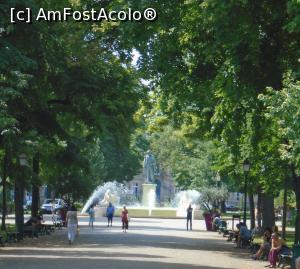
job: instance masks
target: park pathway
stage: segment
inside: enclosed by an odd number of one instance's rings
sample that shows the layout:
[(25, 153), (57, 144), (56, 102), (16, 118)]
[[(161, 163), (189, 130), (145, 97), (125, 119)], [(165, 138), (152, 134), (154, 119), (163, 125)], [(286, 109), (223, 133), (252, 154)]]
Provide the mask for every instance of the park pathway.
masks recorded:
[(50, 236), (43, 236), (36, 240), (26, 239), (23, 243), (13, 244), (0, 248), (0, 269), (58, 269), (62, 268), (79, 269), (119, 269), (153, 269), (157, 268), (170, 269), (177, 269), (181, 268), (190, 269), (196, 268), (203, 269), (240, 268), (246, 269), (263, 268), (266, 263), (249, 260), (249, 252), (233, 248), (233, 244), (228, 242), (217, 233), (203, 231), (203, 221), (194, 221), (194, 231), (185, 231), (185, 220), (139, 219), (131, 219), (129, 232), (125, 234), (121, 231), (119, 219), (114, 223), (115, 227), (106, 229), (104, 218), (96, 223), (96, 227), (92, 230), (87, 226), (87, 218), (81, 217), (81, 224), (80, 235), (72, 246), (67, 245), (66, 230), (59, 230)]

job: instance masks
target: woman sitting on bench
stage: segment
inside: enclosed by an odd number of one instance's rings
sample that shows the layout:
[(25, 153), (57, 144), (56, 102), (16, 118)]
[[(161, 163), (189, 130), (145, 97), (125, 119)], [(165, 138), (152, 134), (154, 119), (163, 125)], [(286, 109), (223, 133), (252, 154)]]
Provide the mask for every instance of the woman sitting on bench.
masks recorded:
[(280, 237), (278, 233), (273, 233), (271, 238), (272, 240), (272, 245), (271, 249), (269, 253), (268, 259), (270, 263), (271, 264), (267, 267), (276, 268), (276, 264), (278, 259), (278, 255), (282, 247), (284, 242), (283, 241)]

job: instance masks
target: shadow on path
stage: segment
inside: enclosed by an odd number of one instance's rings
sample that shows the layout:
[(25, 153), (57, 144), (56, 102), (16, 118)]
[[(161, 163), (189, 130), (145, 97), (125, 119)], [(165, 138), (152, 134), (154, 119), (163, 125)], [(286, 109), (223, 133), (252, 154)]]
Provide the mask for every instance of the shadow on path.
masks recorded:
[[(159, 248), (170, 250), (206, 251), (216, 253), (220, 252), (236, 259), (240, 259), (242, 265), (244, 260), (249, 260), (250, 255), (248, 250), (235, 249), (234, 244), (226, 242), (225, 239), (216, 233), (202, 231), (184, 232), (184, 229), (167, 228), (154, 226), (141, 226), (135, 227), (134, 224), (127, 234), (122, 233), (120, 228), (107, 229), (97, 228), (92, 231), (86, 227), (82, 228), (82, 232), (76, 240), (74, 245), (70, 246), (67, 243), (66, 230), (59, 231), (49, 236), (41, 237), (36, 241), (29, 241), (22, 244), (14, 244), (9, 247), (1, 248), (0, 255), (0, 268), (15, 268), (13, 269), (41, 268), (45, 269), (52, 268), (88, 268), (110, 268), (128, 268), (132, 269), (139, 268), (145, 269), (150, 268), (170, 268), (174, 269), (185, 268), (190, 269), (194, 268), (205, 269), (219, 269), (228, 267), (195, 266), (190, 264), (173, 263), (167, 262), (169, 257), (164, 257)], [(144, 248), (150, 248), (157, 249), (152, 255), (141, 251)], [(162, 231), (163, 235), (150, 234), (158, 230)], [(126, 250), (122, 254), (122, 249), (130, 249), (131, 253), (129, 255)], [(167, 234), (172, 231), (179, 231), (180, 233), (173, 232), (169, 235)], [(59, 266), (54, 262), (59, 259)], [(116, 250), (116, 252), (108, 251), (111, 249)], [(143, 229), (146, 233), (139, 233)], [(196, 262), (187, 260), (187, 263)], [(154, 260), (160, 259), (160, 262)], [(60, 265), (65, 264), (65, 267)], [(136, 259), (141, 261), (134, 261)]]
[(6, 259), (4, 263), (0, 258), (0, 267), (4, 268), (25, 269), (24, 264), (30, 264), (32, 269), (38, 268), (49, 269), (58, 268), (58, 269), (62, 268), (83, 269), (81, 268), (96, 269), (115, 269), (119, 268), (126, 269), (136, 269), (140, 268), (145, 269), (157, 269), (155, 268), (164, 269), (201, 269), (223, 269), (227, 267), (217, 267), (193, 265), (189, 264), (175, 263), (155, 262), (149, 261), (118, 260), (114, 259), (100, 259), (98, 260), (85, 258), (83, 258), (74, 260), (61, 258), (58, 266), (58, 260), (54, 259), (34, 258), (30, 258), (14, 260)]
[[(177, 236), (173, 234), (172, 235), (142, 234), (131, 231), (125, 234), (117, 231), (112, 232), (98, 233), (97, 231), (88, 233), (84, 233), (75, 239), (75, 244), (70, 247), (67, 243), (66, 230), (59, 232), (50, 236), (42, 237), (37, 241), (32, 244), (28, 243), (24, 244), (23, 252), (28, 246), (28, 251), (32, 251), (32, 248), (36, 248), (38, 251), (55, 249), (53, 248), (65, 248), (72, 249), (73, 247), (81, 249), (89, 248), (93, 251), (93, 248), (104, 249), (118, 247), (136, 249), (138, 254), (138, 249), (143, 247), (160, 248), (184, 250), (195, 250), (227, 253), (240, 258), (242, 252), (247, 254), (245, 254), (248, 258), (250, 255), (247, 250), (235, 249), (234, 244), (226, 242), (226, 240), (220, 236), (220, 239), (217, 234), (211, 233), (215, 238), (207, 238), (211, 235), (206, 232), (193, 232), (193, 234), (186, 232), (190, 237)], [(9, 245), (17, 248), (12, 249), (4, 247), (3, 252), (18, 252), (18, 245)], [(201, 238), (201, 233), (202, 233), (208, 236), (204, 238)]]

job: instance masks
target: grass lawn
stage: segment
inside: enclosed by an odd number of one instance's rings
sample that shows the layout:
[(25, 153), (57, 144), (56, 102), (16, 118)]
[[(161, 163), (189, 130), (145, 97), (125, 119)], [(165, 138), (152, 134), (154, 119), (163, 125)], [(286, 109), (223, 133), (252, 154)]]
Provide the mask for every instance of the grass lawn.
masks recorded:
[(286, 239), (285, 241), (288, 246), (291, 247), (294, 245), (295, 233), (291, 231), (287, 231), (286, 234)]
[[(233, 215), (240, 215), (241, 217), (241, 221), (243, 218), (243, 211), (229, 211), (231, 212), (221, 213), (221, 218), (225, 220), (231, 220)], [(248, 211), (246, 214), (247, 219), (250, 219), (250, 214)]]
[[(292, 231), (287, 231), (286, 234), (286, 239), (285, 241), (288, 247), (292, 248), (294, 244), (294, 232)], [(258, 244), (262, 243), (262, 237), (260, 236), (258, 236), (254, 238), (254, 243), (258, 243)]]

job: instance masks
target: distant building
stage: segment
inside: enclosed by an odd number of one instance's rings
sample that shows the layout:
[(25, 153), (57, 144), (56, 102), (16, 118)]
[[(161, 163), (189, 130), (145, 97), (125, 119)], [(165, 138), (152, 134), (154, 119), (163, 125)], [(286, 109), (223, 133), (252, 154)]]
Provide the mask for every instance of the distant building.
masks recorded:
[(229, 195), (228, 199), (226, 201), (226, 206), (230, 206), (238, 208), (241, 207), (243, 199), (243, 194), (242, 194), (238, 192), (230, 192)]
[[(230, 208), (230, 207), (235, 208), (243, 209), (244, 205), (244, 195), (243, 193), (235, 192), (230, 192), (229, 195), (228, 199), (226, 201), (226, 206)], [(257, 197), (255, 194), (254, 199), (255, 203), (257, 201)], [(249, 201), (247, 198), (247, 207), (249, 207)]]

